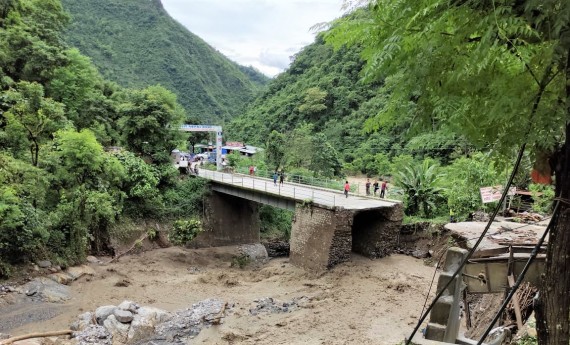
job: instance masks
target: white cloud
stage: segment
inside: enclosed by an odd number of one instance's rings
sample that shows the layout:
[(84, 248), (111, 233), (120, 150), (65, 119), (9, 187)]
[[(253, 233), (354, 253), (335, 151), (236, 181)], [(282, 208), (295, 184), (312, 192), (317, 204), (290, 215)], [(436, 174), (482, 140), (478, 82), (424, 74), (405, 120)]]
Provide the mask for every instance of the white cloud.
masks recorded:
[(243, 65), (251, 65), (268, 75), (273, 76), (283, 71), (289, 65), (290, 57), (302, 48), (314, 40), (314, 33), (310, 32), (310, 28), (315, 24), (330, 21), (341, 16), (342, 0), (162, 0), (164, 7), (170, 15), (195, 34), (203, 39), (229, 58)]

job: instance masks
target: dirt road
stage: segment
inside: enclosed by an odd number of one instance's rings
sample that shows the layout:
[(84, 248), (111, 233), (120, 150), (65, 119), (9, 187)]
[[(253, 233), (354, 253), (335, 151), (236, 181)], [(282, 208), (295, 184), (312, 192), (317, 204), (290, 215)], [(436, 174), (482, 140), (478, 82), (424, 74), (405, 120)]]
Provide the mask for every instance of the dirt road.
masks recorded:
[[(424, 265), (423, 261), (406, 256), (396, 255), (374, 261), (354, 254), (351, 262), (339, 265), (326, 274), (314, 276), (289, 264), (288, 259), (273, 259), (261, 267), (241, 269), (230, 267), (233, 250), (225, 248), (197, 249), (167, 248), (122, 258), (119, 262), (105, 266), (95, 266), (96, 275), (88, 279), (82, 278), (71, 286), (73, 297), (65, 306), (63, 313), (52, 319), (29, 324), (11, 331), (15, 335), (33, 332), (66, 329), (76, 315), (102, 305), (117, 304), (126, 299), (168, 310), (182, 309), (206, 298), (219, 298), (235, 304), (231, 315), (226, 318), (223, 324), (203, 331), (196, 339), (196, 343), (223, 344), (396, 344), (409, 334), (421, 310), (434, 269)], [(253, 301), (266, 296), (285, 301), (302, 296), (310, 297), (311, 301), (305, 308), (287, 313), (250, 315), (249, 310), (255, 305)]]

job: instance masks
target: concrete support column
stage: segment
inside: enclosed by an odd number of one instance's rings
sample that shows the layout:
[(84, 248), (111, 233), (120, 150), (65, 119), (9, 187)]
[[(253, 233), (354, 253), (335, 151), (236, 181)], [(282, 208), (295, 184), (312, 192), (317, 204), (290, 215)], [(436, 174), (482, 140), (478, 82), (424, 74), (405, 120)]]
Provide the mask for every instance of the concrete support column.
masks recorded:
[(205, 201), (205, 213), (202, 219), (204, 232), (200, 233), (192, 242), (192, 247), (206, 247), (258, 243), (260, 242), (260, 234), (259, 207), (257, 203), (233, 196), (212, 191)]
[(396, 204), (392, 207), (380, 208), (360, 211), (354, 216), (352, 250), (362, 255), (373, 258), (380, 258), (389, 255), (395, 249), (404, 214), (402, 204)]
[(351, 229), (352, 231), (353, 212), (348, 210), (338, 209), (327, 209), (318, 207), (306, 206), (301, 206), (299, 203), (296, 208), (292, 227), (290, 245), (290, 260), (292, 264), (312, 271), (321, 272), (334, 266), (339, 263), (348, 261), (350, 257), (352, 242)]
[[(430, 314), (430, 320), (427, 327), (425, 337), (426, 339), (449, 343), (455, 343), (458, 336), (460, 318), (460, 313), (461, 293), (463, 289), (462, 272), (460, 272), (453, 280), (436, 303)], [(438, 292), (449, 282), (453, 274), (467, 255), (467, 250), (455, 247), (448, 249), (442, 272), (439, 277), (437, 289)]]

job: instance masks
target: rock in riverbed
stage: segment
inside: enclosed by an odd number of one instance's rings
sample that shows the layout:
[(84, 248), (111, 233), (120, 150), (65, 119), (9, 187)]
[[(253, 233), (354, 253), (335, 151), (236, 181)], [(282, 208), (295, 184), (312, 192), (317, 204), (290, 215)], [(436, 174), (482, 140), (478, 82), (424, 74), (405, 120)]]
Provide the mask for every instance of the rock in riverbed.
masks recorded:
[[(195, 304), (190, 308), (175, 312), (171, 312), (151, 307), (139, 307), (135, 302), (125, 301), (118, 306), (105, 306), (97, 308), (94, 314), (86, 313), (79, 316), (79, 320), (72, 325), (73, 329), (83, 330), (74, 334), (75, 339), (79, 340), (79, 345), (88, 344), (148, 344), (156, 341), (163, 345), (165, 340), (172, 344), (184, 344), (199, 333), (205, 327), (221, 323), (225, 313), (229, 309), (227, 303), (214, 299), (209, 299)], [(95, 342), (96, 338), (101, 342)], [(175, 338), (176, 342), (170, 342)]]

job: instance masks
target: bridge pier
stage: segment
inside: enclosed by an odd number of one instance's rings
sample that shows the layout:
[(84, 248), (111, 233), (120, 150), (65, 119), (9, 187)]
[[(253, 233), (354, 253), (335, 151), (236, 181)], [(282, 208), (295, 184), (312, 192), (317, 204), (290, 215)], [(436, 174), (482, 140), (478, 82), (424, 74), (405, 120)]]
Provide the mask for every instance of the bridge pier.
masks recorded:
[(343, 262), (350, 260), (350, 256), (352, 251), (368, 257), (375, 258), (383, 257), (390, 254), (396, 247), (398, 234), (403, 217), (403, 209), (401, 204), (396, 204), (390, 207), (359, 210), (339, 208), (325, 208), (298, 204), (292, 227), (290, 245), (290, 259), (292, 264), (313, 271), (323, 271)]
[(347, 210), (339, 210), (308, 206), (306, 207), (299, 204), (296, 209), (292, 226), (290, 244), (290, 260), (292, 264), (313, 271), (322, 271), (330, 268), (337, 264), (348, 261), (350, 257), (352, 242), (351, 234), (352, 226), (352, 212)]
[(245, 244), (260, 243), (260, 237), (259, 204), (255, 202), (247, 200), (234, 196), (221, 193), (212, 190), (210, 195), (204, 202), (204, 214), (202, 218), (203, 226), (204, 231), (197, 236), (192, 242), (192, 246), (196, 248)]

